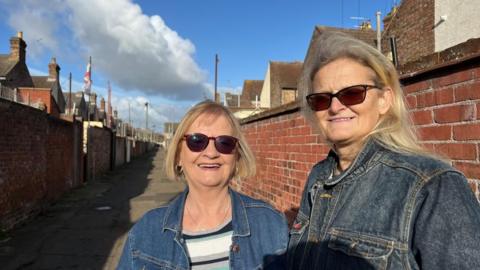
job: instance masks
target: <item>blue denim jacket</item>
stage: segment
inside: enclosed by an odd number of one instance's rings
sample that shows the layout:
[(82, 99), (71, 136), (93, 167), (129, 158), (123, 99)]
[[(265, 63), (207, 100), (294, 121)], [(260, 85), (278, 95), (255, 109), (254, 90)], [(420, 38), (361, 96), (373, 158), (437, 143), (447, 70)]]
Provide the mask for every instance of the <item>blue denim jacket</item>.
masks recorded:
[(340, 175), (331, 177), (337, 158), (332, 150), (327, 158), (314, 166), (308, 178), (297, 217), (291, 229), (288, 256), (288, 269), (466, 269), (480, 269), (480, 206), (463, 175), (447, 164), (429, 157), (396, 153), (383, 147), (377, 142), (370, 140), (347, 170)]
[[(288, 237), (288, 229), (285, 216), (264, 202), (250, 198), (234, 191), (230, 190), (232, 205), (232, 224), (233, 228), (232, 245), (230, 249), (230, 269), (284, 269), (284, 255), (287, 249)], [(166, 206), (150, 211), (136, 223), (129, 233), (119, 264), (117, 269), (190, 269), (186, 245), (183, 239), (181, 226), (185, 200), (188, 190), (186, 190)]]

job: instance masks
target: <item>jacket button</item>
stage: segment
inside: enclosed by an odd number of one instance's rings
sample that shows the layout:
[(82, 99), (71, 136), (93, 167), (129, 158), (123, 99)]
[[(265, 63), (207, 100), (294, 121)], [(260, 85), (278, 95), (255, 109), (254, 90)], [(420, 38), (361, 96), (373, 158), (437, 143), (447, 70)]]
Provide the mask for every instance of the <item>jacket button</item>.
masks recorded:
[(302, 226), (302, 224), (300, 223), (295, 223), (293, 226), (294, 229), (296, 230), (300, 230)]
[(232, 244), (231, 247), (231, 251), (232, 251), (236, 253), (238, 253), (240, 249), (240, 248), (238, 244)]

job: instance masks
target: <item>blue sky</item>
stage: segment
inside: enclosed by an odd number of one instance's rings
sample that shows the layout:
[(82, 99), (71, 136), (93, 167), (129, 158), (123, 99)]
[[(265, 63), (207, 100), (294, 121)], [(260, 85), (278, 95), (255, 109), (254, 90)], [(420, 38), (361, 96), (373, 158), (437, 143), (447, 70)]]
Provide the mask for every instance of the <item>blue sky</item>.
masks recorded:
[(375, 12), (380, 11), (383, 17), (400, 0), (346, 0), (340, 1), (247, 0), (237, 1), (215, 0), (190, 1), (184, 0), (111, 0), (107, 1), (85, 0), (0, 0), (0, 54), (9, 54), (9, 38), (22, 30), (27, 44), (27, 64), (32, 75), (42, 75), (49, 71), (47, 67), (50, 57), (55, 57), (61, 68), (61, 85), (68, 92), (68, 72), (73, 74), (73, 91), (80, 91), (88, 57), (92, 55), (93, 91), (106, 98), (106, 85), (109, 80), (112, 86), (113, 106), (124, 120), (128, 120), (128, 107), (130, 103), (130, 116), (135, 126), (144, 127), (144, 102), (150, 102), (149, 121), (156, 130), (161, 130), (164, 121), (178, 121), (190, 106), (207, 97), (212, 97), (214, 81), (214, 55), (219, 54), (218, 77), (218, 88), (220, 92), (240, 92), (244, 80), (250, 79), (263, 80), (269, 61), (303, 61), (315, 25), (353, 28), (361, 22), (351, 17), (363, 17), (371, 20), (375, 29)]

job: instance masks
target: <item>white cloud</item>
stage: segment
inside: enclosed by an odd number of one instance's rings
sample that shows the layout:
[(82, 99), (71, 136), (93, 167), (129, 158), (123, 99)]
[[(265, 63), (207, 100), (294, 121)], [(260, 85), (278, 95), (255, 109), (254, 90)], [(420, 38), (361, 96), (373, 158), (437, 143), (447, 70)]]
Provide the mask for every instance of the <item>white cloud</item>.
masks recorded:
[(112, 0), (106, 1), (84, 0), (60, 0), (46, 1), (24, 0), (0, 0), (9, 11), (8, 23), (15, 29), (22, 29), (25, 33), (25, 38), (28, 44), (29, 52), (34, 56), (39, 54), (48, 49), (55, 55), (77, 55), (77, 61), (85, 61), (88, 56), (92, 56), (92, 73), (98, 72), (126, 91), (133, 90), (140, 91), (147, 95), (155, 95), (177, 100), (199, 100), (208, 95), (209, 90), (206, 86), (206, 72), (200, 68), (193, 58), (195, 47), (191, 41), (182, 37), (167, 26), (160, 16), (148, 16), (142, 13), (141, 8), (130, 0)]

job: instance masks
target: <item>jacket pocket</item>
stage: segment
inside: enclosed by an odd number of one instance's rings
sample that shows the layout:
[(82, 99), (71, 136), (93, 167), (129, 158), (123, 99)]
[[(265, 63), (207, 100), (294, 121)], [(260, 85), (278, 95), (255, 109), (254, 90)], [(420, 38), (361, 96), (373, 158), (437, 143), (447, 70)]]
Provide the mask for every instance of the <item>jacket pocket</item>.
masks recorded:
[(175, 265), (170, 262), (156, 258), (147, 254), (138, 251), (134, 251), (133, 254), (133, 261), (134, 269), (147, 270), (173, 270), (184, 269)]
[(384, 239), (384, 238), (336, 229), (331, 229), (329, 233), (330, 237), (328, 241), (329, 254), (328, 255), (327, 269), (387, 269), (389, 257), (393, 253), (395, 241)]

